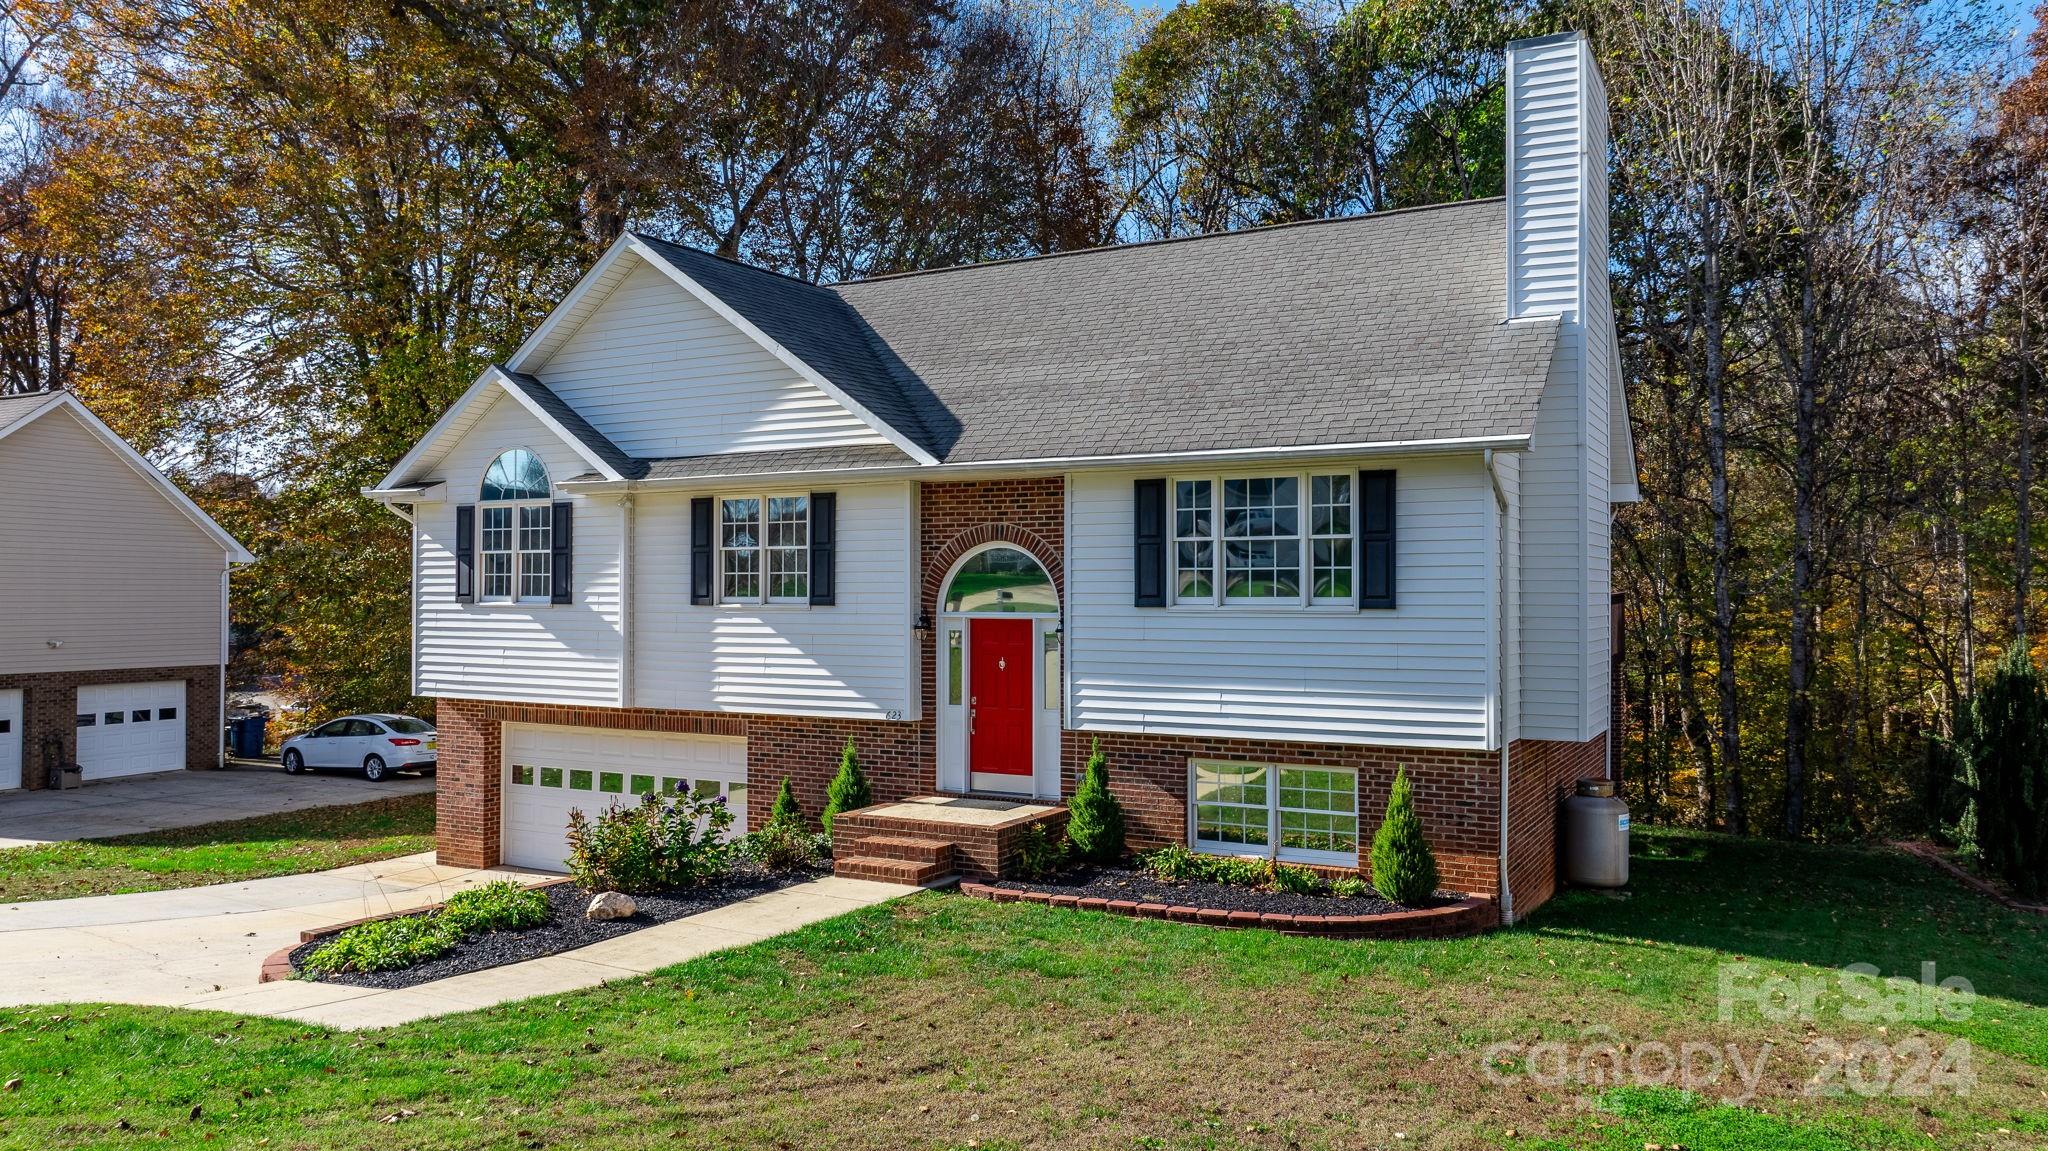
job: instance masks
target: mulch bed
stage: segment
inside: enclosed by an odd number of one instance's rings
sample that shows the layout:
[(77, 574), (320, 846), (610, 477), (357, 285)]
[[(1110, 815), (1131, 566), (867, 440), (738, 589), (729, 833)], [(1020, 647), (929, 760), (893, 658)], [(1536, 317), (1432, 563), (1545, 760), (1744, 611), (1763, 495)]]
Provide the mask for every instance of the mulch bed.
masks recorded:
[[(1408, 910), (1373, 893), (1347, 898), (1330, 895), (1301, 895), (1267, 891), (1242, 885), (1205, 882), (1168, 882), (1139, 869), (1119, 867), (1089, 867), (1039, 881), (1001, 879), (990, 884), (998, 889), (1035, 890), (1055, 894), (1238, 911), (1300, 915), (1375, 915)], [(1435, 900), (1423, 906), (1439, 906), (1457, 901), (1453, 898)]]
[[(745, 864), (721, 881), (675, 893), (635, 896), (636, 915), (621, 920), (591, 921), (583, 915), (593, 893), (571, 882), (542, 888), (550, 904), (549, 921), (524, 930), (497, 932), (467, 938), (448, 954), (408, 968), (366, 973), (340, 973), (324, 976), (318, 981), (384, 989), (406, 988), (444, 978), (569, 951), (661, 923), (673, 921), (813, 879), (825, 873), (822, 869), (774, 875)], [(305, 958), (339, 932), (326, 932), (290, 951), (291, 968), (296, 972)]]
[(1038, 881), (1011, 879), (961, 883), (960, 893), (1000, 903), (1021, 902), (1220, 927), (1256, 927), (1292, 934), (1391, 939), (1444, 938), (1482, 933), (1498, 924), (1498, 909), (1488, 900), (1442, 892), (1423, 908), (1404, 907), (1372, 894), (1347, 898), (1330, 895), (1295, 895), (1235, 885), (1203, 882), (1172, 883), (1135, 869), (1097, 866)]

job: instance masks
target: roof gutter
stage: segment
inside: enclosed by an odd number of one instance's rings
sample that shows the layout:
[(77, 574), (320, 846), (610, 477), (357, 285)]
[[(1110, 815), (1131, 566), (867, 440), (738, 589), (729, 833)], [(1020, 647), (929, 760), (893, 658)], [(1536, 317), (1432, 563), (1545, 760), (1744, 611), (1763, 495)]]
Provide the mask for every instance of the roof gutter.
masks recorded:
[(880, 479), (937, 475), (952, 479), (1023, 472), (1064, 472), (1080, 467), (1132, 467), (1192, 463), (1255, 463), (1267, 461), (1350, 456), (1381, 456), (1530, 450), (1531, 434), (1230, 449), (1188, 452), (1163, 452), (1054, 457), (1034, 457), (926, 465), (914, 464), (808, 470), (710, 472), (682, 477), (642, 478), (630, 481), (596, 479), (559, 481), (558, 486), (569, 489), (599, 491), (634, 484), (642, 491), (699, 487), (722, 481), (798, 475), (829, 479)]

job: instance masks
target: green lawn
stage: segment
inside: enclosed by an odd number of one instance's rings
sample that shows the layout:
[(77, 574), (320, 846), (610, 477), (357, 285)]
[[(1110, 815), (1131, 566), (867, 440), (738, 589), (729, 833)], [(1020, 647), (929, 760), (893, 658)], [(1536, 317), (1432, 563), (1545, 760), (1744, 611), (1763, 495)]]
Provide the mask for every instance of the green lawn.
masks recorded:
[[(1785, 1149), (2048, 1147), (2048, 959), (2043, 922), (1992, 906), (1917, 862), (1889, 852), (1792, 848), (1680, 833), (1640, 834), (1634, 886), (1627, 897), (1574, 893), (1545, 908), (1529, 926), (1477, 939), (1418, 943), (1343, 942), (1232, 932), (928, 893), (609, 987), (359, 1035), (218, 1014), (94, 1007), (0, 1009), (0, 1079), (22, 1079), (0, 1102), (0, 1147), (538, 1148), (1414, 1148)], [(1740, 960), (1762, 973), (1817, 979), (1852, 961), (1915, 975), (1926, 960), (1977, 985), (1967, 1019), (1863, 1023), (1844, 1019), (1839, 992), (1819, 996), (1813, 1021), (1716, 1016), (1721, 965)], [(1720, 1103), (1732, 1080), (1688, 1096), (1673, 1084), (1537, 1083), (1483, 1065), (1493, 1044), (1580, 1043), (1595, 1024), (1640, 1055), (1648, 1044), (1734, 1043), (1753, 1067), (1762, 1043), (1776, 1046), (1747, 1107)], [(1916, 1097), (1809, 1096), (1809, 1041), (1919, 1043), (1938, 1049), (1968, 1039), (1973, 1086)]]
[(424, 794), (98, 840), (58, 843), (0, 850), (0, 903), (187, 887), (315, 871), (425, 851), (433, 845), (434, 795)]

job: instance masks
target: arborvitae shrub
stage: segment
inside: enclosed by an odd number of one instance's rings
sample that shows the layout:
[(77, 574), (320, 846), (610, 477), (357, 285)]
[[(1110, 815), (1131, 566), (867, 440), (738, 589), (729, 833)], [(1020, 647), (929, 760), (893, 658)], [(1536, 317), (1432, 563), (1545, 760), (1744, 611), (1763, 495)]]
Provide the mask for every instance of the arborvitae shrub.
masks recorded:
[(1097, 739), (1086, 765), (1083, 778), (1069, 802), (1069, 819), (1066, 832), (1077, 857), (1090, 862), (1106, 864), (1118, 861), (1125, 852), (1125, 819), (1121, 806), (1109, 789), (1107, 762)]
[(844, 746), (838, 771), (828, 788), (826, 805), (822, 815), (822, 822), (825, 832), (830, 834), (835, 816), (842, 812), (860, 809), (873, 803), (872, 790), (859, 763), (854, 743), (850, 738)]
[(1374, 837), (1370, 857), (1373, 887), (1386, 899), (1408, 906), (1419, 906), (1434, 893), (1438, 884), (1438, 873), (1435, 859), (1414, 806), (1410, 787), (1403, 769), (1398, 769), (1384, 818)]
[(786, 776), (781, 783), (780, 788), (771, 810), (769, 823), (789, 826), (801, 829), (804, 824), (803, 816), (794, 794), (792, 784)]

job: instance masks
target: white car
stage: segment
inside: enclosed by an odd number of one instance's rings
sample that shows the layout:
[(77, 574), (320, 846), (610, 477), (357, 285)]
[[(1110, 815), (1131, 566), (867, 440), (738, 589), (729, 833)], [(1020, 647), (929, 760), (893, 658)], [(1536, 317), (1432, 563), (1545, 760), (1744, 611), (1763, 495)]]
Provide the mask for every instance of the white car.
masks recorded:
[(398, 769), (431, 772), (437, 767), (436, 730), (432, 725), (415, 717), (385, 714), (366, 714), (340, 718), (283, 741), (281, 757), (285, 772), (295, 774), (308, 769), (334, 768), (360, 770), (368, 781), (379, 782)]

